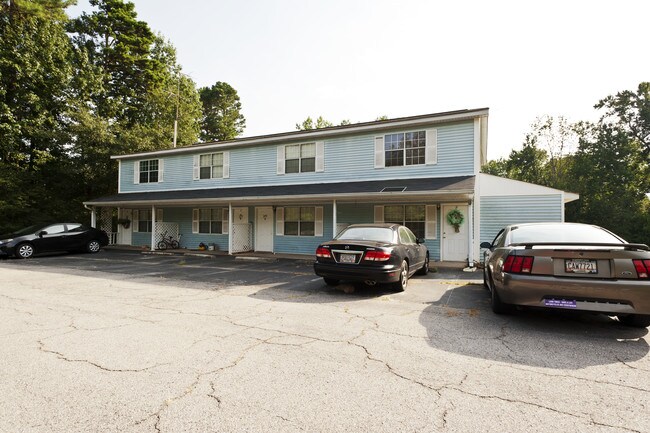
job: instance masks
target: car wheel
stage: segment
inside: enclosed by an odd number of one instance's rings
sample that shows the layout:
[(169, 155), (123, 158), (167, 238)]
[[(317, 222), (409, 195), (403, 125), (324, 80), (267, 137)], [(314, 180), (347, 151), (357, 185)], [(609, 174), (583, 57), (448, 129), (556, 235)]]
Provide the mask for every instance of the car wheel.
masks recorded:
[(101, 247), (100, 242), (96, 240), (93, 240), (89, 241), (86, 247), (86, 251), (89, 253), (96, 253), (100, 251)]
[(173, 241), (172, 239), (171, 244), (172, 249), (177, 249), (179, 248), (179, 244), (178, 241), (174, 240)]
[(641, 328), (645, 328), (650, 326), (650, 315), (632, 314), (628, 315), (624, 315), (618, 316), (619, 321), (624, 324), (628, 326)]
[(508, 304), (502, 302), (493, 284), (492, 283), (491, 294), (491, 303), (492, 311), (496, 314), (509, 314), (512, 310), (512, 305)]
[(167, 243), (163, 241), (159, 241), (161, 242), (158, 242), (157, 247), (158, 250), (166, 250), (167, 248)]
[(34, 255), (35, 251), (33, 246), (31, 244), (27, 243), (22, 243), (17, 246), (15, 252), (15, 256), (18, 258), (25, 259), (30, 258)]
[(339, 284), (339, 280), (331, 278), (328, 278), (324, 277), (324, 283), (330, 286), (335, 286)]
[(408, 264), (405, 259), (402, 263), (400, 270), (399, 280), (393, 284), (394, 291), (401, 292), (405, 290), (408, 282)]
[(427, 275), (429, 271), (429, 255), (427, 254), (423, 265), (418, 272), (419, 275)]

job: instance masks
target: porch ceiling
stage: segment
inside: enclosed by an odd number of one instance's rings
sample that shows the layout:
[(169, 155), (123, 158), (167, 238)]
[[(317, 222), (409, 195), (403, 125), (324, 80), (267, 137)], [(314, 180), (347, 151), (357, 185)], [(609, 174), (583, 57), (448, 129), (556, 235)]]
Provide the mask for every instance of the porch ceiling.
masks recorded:
[(475, 176), (458, 176), (454, 177), (410, 179), (399, 179), (353, 182), (265, 186), (164, 191), (129, 193), (123, 193), (87, 201), (85, 205), (104, 207), (129, 207), (159, 205), (170, 206), (188, 206), (220, 204), (258, 204), (316, 202), (337, 200), (337, 202), (369, 202), (448, 201), (467, 200), (473, 197), (475, 180)]

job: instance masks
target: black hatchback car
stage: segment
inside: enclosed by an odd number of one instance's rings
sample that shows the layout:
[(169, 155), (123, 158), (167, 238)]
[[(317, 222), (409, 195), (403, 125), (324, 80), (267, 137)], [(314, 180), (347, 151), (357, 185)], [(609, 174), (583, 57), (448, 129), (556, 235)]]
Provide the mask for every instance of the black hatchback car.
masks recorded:
[(29, 258), (38, 253), (61, 251), (85, 251), (91, 253), (96, 253), (104, 246), (108, 245), (108, 236), (104, 231), (77, 223), (54, 223), (50, 224), (31, 226), (12, 234), (0, 236), (0, 255), (10, 256), (14, 255), (18, 258)]
[(361, 281), (369, 285), (389, 282), (396, 291), (402, 291), (406, 288), (409, 277), (416, 273), (427, 274), (429, 270), (429, 253), (423, 239), (418, 239), (407, 227), (397, 224), (359, 224), (349, 226), (333, 240), (319, 245), (316, 252), (315, 273), (323, 278), (327, 285), (337, 285), (340, 280)]

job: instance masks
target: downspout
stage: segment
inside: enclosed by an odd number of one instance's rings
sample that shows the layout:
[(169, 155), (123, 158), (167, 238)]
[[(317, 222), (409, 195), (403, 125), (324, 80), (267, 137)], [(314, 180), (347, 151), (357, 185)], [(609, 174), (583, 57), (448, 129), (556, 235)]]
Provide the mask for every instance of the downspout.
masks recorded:
[(152, 205), (151, 214), (152, 221), (151, 236), (151, 251), (155, 251), (155, 243), (156, 223), (156, 212), (155, 205)]
[(473, 223), (474, 215), (473, 199), (470, 199), (468, 205), (468, 214), (469, 212), (468, 221), (468, 240), (469, 244), (468, 251), (468, 265), (470, 268), (474, 266), (474, 227)]
[(96, 228), (96, 211), (95, 207), (89, 207), (88, 205), (84, 204), (84, 206), (86, 209), (91, 211), (91, 227)]
[(337, 233), (337, 204), (336, 200), (333, 200), (333, 224), (332, 228), (333, 228), (332, 234), (332, 238), (336, 237)]

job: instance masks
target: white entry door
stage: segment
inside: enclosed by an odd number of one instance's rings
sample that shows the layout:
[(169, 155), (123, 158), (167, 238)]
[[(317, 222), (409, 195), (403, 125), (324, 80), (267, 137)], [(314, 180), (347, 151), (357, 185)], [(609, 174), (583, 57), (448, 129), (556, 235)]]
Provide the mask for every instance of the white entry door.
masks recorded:
[[(442, 220), (442, 261), (467, 261), (469, 253), (469, 224), (468, 205), (443, 205), (441, 218)], [(458, 230), (446, 220), (448, 213), (454, 209), (458, 209), (464, 217), (463, 223), (458, 226)]]
[(273, 230), (274, 226), (273, 215), (273, 207), (256, 207), (255, 236), (255, 251), (262, 251), (273, 252)]
[(138, 223), (138, 221), (133, 221), (132, 209), (121, 209), (121, 219), (125, 219), (131, 221), (127, 228), (120, 224), (118, 224), (118, 229), (120, 236), (118, 243), (124, 245), (132, 245), (132, 235), (133, 225)]

